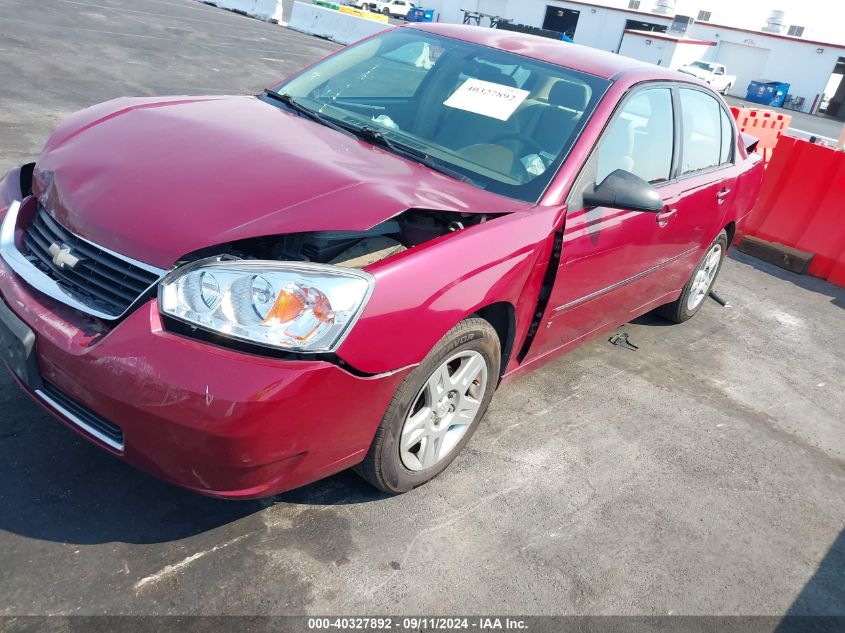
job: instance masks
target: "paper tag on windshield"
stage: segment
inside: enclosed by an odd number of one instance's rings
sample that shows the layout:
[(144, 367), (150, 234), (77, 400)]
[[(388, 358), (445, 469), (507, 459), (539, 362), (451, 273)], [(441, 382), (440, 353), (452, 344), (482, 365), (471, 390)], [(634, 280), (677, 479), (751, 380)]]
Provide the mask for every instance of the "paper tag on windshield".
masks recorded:
[(528, 91), (495, 83), (469, 78), (444, 102), (445, 106), (463, 110), (504, 121), (509, 119), (530, 93)]

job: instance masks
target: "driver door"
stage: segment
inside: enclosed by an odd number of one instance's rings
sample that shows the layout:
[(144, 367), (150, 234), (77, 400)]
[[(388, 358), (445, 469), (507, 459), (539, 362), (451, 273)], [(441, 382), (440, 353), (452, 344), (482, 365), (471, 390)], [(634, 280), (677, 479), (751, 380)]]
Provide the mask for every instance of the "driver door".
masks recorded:
[(651, 84), (638, 89), (628, 95), (617, 109), (581, 173), (568, 198), (561, 259), (543, 323), (533, 346), (534, 353), (543, 354), (567, 345), (573, 345), (596, 331), (622, 324), (640, 307), (653, 301), (659, 294), (661, 286), (654, 281), (664, 264), (665, 252), (660, 246), (659, 233), (664, 226), (663, 215), (667, 210), (657, 213), (600, 207), (586, 208), (581, 197), (586, 188), (602, 181), (608, 174), (617, 169), (626, 170), (653, 184), (669, 204), (675, 195), (668, 183), (676, 157), (675, 127), (672, 91), (668, 85)]

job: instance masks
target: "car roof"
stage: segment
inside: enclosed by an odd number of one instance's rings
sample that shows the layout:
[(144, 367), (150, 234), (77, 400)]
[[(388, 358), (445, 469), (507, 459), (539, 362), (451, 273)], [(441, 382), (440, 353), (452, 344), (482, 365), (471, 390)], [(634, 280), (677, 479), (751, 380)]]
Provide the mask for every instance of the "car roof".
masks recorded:
[(620, 55), (576, 44), (518, 32), (475, 26), (439, 23), (413, 23), (404, 28), (412, 28), (481, 45), (506, 51), (580, 71), (606, 79), (617, 79), (626, 74), (636, 74), (642, 78), (681, 80), (689, 80), (684, 75), (658, 66)]

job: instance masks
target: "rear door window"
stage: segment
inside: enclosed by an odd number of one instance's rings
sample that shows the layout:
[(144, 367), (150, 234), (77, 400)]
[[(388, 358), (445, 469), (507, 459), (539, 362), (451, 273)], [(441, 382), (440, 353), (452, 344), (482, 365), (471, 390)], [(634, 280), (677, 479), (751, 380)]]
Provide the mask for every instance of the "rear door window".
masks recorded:
[(683, 139), (681, 165), (681, 175), (690, 174), (718, 166), (729, 159), (725, 156), (722, 142), (723, 110), (716, 99), (700, 90), (681, 88), (679, 91), (682, 116)]

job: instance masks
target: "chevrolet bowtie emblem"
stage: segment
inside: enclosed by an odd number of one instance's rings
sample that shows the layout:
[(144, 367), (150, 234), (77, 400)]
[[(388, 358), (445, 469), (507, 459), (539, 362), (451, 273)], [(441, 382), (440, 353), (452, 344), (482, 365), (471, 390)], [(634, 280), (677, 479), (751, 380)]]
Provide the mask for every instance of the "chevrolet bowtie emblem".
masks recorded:
[(60, 269), (73, 269), (81, 260), (81, 258), (74, 255), (71, 248), (65, 244), (56, 242), (54, 242), (49, 246), (48, 251), (52, 258), (53, 263)]

